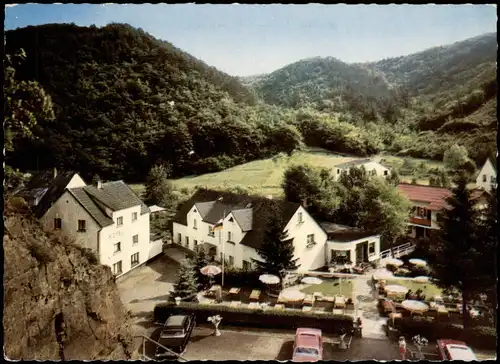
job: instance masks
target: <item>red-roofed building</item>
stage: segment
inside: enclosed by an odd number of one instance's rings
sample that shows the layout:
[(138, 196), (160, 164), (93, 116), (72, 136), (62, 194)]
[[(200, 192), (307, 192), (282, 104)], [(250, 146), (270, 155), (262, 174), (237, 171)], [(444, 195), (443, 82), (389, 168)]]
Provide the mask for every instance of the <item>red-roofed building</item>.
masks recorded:
[[(409, 228), (409, 236), (415, 238), (426, 237), (431, 229), (440, 229), (437, 220), (437, 213), (444, 208), (449, 208), (446, 199), (452, 195), (452, 192), (446, 188), (412, 184), (400, 183), (397, 188), (399, 192), (407, 197), (411, 202), (413, 206), (412, 212), (408, 222)], [(486, 192), (482, 189), (475, 189), (471, 191), (471, 198), (476, 201), (479, 208), (483, 207), (485, 203), (485, 196)]]

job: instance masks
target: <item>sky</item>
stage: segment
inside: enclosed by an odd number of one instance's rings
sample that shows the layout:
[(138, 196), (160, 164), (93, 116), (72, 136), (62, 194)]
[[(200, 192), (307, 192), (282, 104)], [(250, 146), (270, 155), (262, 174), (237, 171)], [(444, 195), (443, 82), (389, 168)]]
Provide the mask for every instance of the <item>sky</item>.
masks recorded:
[(218, 69), (235, 76), (243, 76), (268, 73), (299, 60), (319, 56), (324, 57), (331, 56), (346, 62), (366, 62), (415, 53), (433, 47), (448, 44), (486, 33), (496, 32), (497, 10), (494, 5), (331, 5), (314, 4), (294, 5), (259, 5), (133, 4), (15, 4), (6, 7), (5, 29), (52, 23), (74, 23), (81, 26), (103, 26), (110, 23), (126, 23), (144, 30), (157, 38), (167, 41)]

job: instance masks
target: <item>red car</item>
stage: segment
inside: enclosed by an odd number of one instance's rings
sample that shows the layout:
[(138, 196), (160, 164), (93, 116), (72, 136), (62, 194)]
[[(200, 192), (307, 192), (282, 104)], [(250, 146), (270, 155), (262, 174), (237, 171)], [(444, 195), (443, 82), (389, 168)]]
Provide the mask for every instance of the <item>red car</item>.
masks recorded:
[(296, 332), (295, 342), (293, 350), (293, 354), (292, 361), (299, 362), (308, 362), (322, 360), (323, 358), (323, 349), (322, 332), (320, 329), (306, 328), (298, 328)]
[(475, 355), (471, 348), (467, 346), (465, 342), (448, 339), (437, 340), (437, 347), (439, 355), (442, 360), (453, 360), (470, 361), (474, 361), (478, 360)]

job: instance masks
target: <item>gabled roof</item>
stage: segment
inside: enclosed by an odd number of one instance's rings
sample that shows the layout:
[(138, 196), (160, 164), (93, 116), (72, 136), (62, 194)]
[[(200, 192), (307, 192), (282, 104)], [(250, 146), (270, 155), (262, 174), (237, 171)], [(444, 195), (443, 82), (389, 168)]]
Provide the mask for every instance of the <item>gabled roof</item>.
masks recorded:
[(84, 187), (77, 188), (68, 189), (69, 192), (82, 206), (96, 221), (101, 227), (105, 227), (114, 224), (113, 220), (102, 211), (100, 207), (95, 203), (90, 195), (86, 192)]
[(377, 235), (369, 231), (359, 228), (338, 224), (327, 222), (319, 222), (319, 224), (326, 233), (328, 238), (328, 240), (332, 240), (342, 242), (348, 242), (357, 240)]
[(373, 161), (370, 160), (372, 159), (358, 159), (356, 160), (355, 160), (335, 165), (336, 168), (344, 169), (348, 169), (352, 167), (366, 164)]
[[(300, 206), (298, 203), (292, 203), (281, 200), (273, 200), (258, 196), (241, 195), (229, 192), (204, 189), (200, 189), (195, 192), (191, 198), (180, 206), (174, 219), (175, 222), (183, 225), (187, 225), (187, 214), (194, 205), (197, 208), (204, 220), (213, 224), (220, 220), (225, 209), (226, 217), (231, 211), (242, 229), (247, 232), (241, 242), (241, 244), (257, 249), (261, 246), (263, 234), (270, 216), (274, 208), (280, 209), (285, 226), (290, 220)], [(250, 202), (251, 207), (247, 207)]]
[(38, 205), (33, 208), (34, 215), (38, 218), (41, 218), (48, 210), (52, 205), (64, 192), (71, 179), (75, 176), (76, 172), (72, 171), (59, 171), (54, 179), (54, 170), (46, 170), (34, 175), (23, 189), (17, 192), (15, 196), (26, 198), (36, 198), (43, 196)]
[(96, 188), (95, 186), (89, 185), (83, 187), (86, 193), (112, 210), (116, 211), (140, 205), (141, 207), (141, 214), (150, 213), (149, 209), (128, 185), (121, 181), (114, 181), (112, 182), (102, 183), (101, 188)]
[(237, 222), (241, 228), (243, 232), (245, 232), (250, 231), (252, 227), (253, 217), (253, 209), (251, 208), (247, 208), (245, 209), (233, 210), (232, 213)]
[(440, 210), (443, 208), (447, 207), (446, 199), (452, 195), (452, 193), (448, 188), (438, 187), (401, 183), (397, 187), (398, 191), (407, 197), (411, 201), (428, 203), (429, 205), (425, 208), (436, 211)]

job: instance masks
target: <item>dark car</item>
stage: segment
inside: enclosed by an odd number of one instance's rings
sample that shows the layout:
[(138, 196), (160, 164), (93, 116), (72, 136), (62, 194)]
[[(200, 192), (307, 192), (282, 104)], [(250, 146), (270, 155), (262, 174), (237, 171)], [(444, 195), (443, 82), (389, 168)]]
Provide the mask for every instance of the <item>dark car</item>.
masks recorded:
[(196, 323), (195, 317), (194, 313), (189, 315), (173, 315), (169, 317), (165, 323), (158, 340), (159, 343), (169, 349), (170, 351), (166, 350), (160, 346), (157, 346), (155, 357), (158, 359), (164, 358), (165, 359), (169, 358), (176, 359), (176, 355), (171, 352), (173, 352), (181, 356), (185, 351), (190, 338)]

